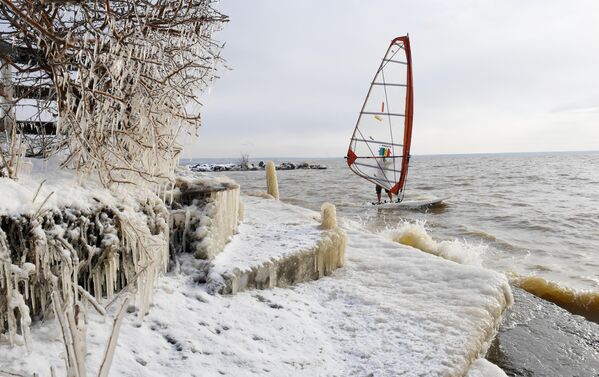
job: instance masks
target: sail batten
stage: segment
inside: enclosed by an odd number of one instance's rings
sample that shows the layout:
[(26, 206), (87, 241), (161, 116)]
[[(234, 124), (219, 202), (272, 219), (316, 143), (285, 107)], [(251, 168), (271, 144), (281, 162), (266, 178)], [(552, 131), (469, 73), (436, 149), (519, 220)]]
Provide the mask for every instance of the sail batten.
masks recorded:
[[(377, 165), (369, 164), (362, 162), (354, 162), (354, 164), (359, 166), (371, 168), (377, 168)], [(384, 171), (388, 171), (393, 172), (396, 171), (390, 168), (384, 168), (383, 166), (382, 170)], [(374, 177), (373, 179), (377, 180), (379, 178)]]
[[(401, 147), (403, 147), (403, 144), (386, 142), (381, 141), (377, 140), (373, 140), (358, 138), (352, 138), (353, 141), (358, 141), (368, 143), (380, 144), (384, 144), (386, 143), (390, 145)], [(370, 158), (375, 158), (371, 156)]]
[(397, 195), (403, 192), (405, 185), (409, 164), (413, 115), (413, 90), (411, 52), (408, 36), (401, 36), (392, 40), (371, 82), (350, 141), (347, 157), (348, 166), (354, 173), (371, 182), (381, 186)]
[(395, 86), (404, 87), (408, 86), (406, 84), (390, 83), (385, 83), (373, 82), (372, 85), (390, 86)]
[(404, 114), (395, 113), (381, 112), (361, 112), (361, 114), (372, 115), (381, 115), (394, 116), (398, 116), (403, 117), (406, 115)]
[(409, 63), (402, 61), (401, 61), (390, 59), (383, 59), (384, 62), (389, 62), (402, 64), (406, 65)]

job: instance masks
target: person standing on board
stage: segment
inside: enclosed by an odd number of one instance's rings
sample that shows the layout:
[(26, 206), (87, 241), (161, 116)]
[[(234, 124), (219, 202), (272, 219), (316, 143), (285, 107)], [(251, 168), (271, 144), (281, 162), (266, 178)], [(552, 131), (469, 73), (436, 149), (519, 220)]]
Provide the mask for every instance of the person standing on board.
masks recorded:
[[(376, 172), (373, 175), (374, 178), (380, 180), (389, 181), (385, 172), (391, 170), (392, 160), (385, 158), (386, 154), (388, 157), (388, 152), (384, 151), (378, 153), (382, 154), (381, 159), (377, 159), (377, 163), (378, 167)], [(383, 187), (378, 184), (376, 184), (377, 204), (381, 204), (381, 196)], [(393, 201), (392, 194), (389, 190), (385, 189), (385, 191), (389, 198), (389, 201), (392, 202)]]
[[(382, 204), (381, 202), (382, 186), (381, 186), (377, 184), (376, 186), (377, 202), (376, 204)], [(390, 203), (391, 202), (393, 201), (392, 194), (389, 190), (385, 189), (385, 191), (389, 198)]]

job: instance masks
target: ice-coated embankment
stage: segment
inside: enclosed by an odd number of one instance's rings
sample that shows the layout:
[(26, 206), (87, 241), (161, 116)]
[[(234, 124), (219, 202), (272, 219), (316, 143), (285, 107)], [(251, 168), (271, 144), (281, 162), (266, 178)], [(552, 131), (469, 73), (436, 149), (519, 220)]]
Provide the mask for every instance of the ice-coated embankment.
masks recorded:
[(240, 200), (240, 189), (238, 184), (226, 177), (206, 177), (181, 170), (172, 189), (165, 191), (163, 196), (169, 207), (170, 215), (169, 226), (171, 230), (170, 241), (170, 253), (174, 255), (185, 252), (194, 254), (197, 259), (211, 260), (224, 249), (225, 245), (237, 231), (237, 226), (243, 215), (243, 205)]
[[(511, 300), (511, 293), (505, 276), (473, 266), (460, 265), (387, 240), (381, 236), (364, 232), (351, 224), (344, 225), (348, 237), (345, 266), (327, 277), (288, 288), (241, 292), (233, 296), (208, 295), (205, 285), (197, 284), (192, 266), (195, 260), (190, 256), (182, 264), (184, 273), (167, 275), (159, 280), (153, 306), (141, 325), (133, 313), (124, 318), (112, 370), (112, 375), (125, 376), (265, 376), (344, 376), (348, 375), (367, 376), (464, 376), (472, 364), (471, 377), (482, 369), (493, 370), (485, 361), (474, 362), (483, 354), (503, 311)], [(2, 364), (22, 373), (48, 370), (41, 367), (42, 363), (60, 364), (57, 354), (61, 347), (51, 323), (42, 328), (33, 326), (33, 354), (24, 357), (19, 349), (1, 349)], [(259, 212), (258, 205), (264, 209), (254, 221), (261, 221), (260, 216), (282, 216), (282, 212), (292, 213), (298, 226), (320, 217), (319, 213), (269, 200), (256, 200), (246, 202), (246, 214)], [(93, 337), (88, 346), (88, 360), (92, 370), (98, 364), (109, 326), (92, 314), (87, 332)], [(288, 246), (284, 223), (272, 230), (281, 234), (281, 246)], [(237, 247), (234, 241), (225, 246), (224, 256), (230, 247)], [(237, 238), (249, 229), (241, 225)]]
[[(43, 341), (37, 344), (31, 339), (38, 340), (40, 335), (45, 333), (64, 347), (45, 360), (55, 360), (36, 370), (39, 375), (50, 375), (50, 365), (66, 365), (69, 370), (61, 375), (78, 376), (86, 373), (87, 310), (105, 311), (97, 301), (131, 302), (130, 311), (137, 312), (138, 320), (144, 317), (151, 303), (154, 286), (160, 274), (166, 270), (168, 261), (168, 212), (162, 201), (154, 194), (145, 190), (111, 191), (98, 187), (93, 181), (87, 182), (86, 187), (76, 183), (75, 176), (66, 172), (55, 172), (44, 179), (39, 176), (25, 177), (18, 182), (7, 178), (0, 178), (0, 267), (0, 375), (11, 375), (20, 364), (35, 365), (39, 360), (24, 361), (23, 355), (38, 348), (56, 350)], [(109, 368), (112, 352), (107, 350), (103, 373)], [(56, 321), (60, 323), (60, 331), (55, 325)], [(103, 349), (96, 352), (104, 355)]]
[(307, 214), (301, 209), (289, 206), (279, 201), (247, 196), (243, 200), (250, 209), (246, 214), (245, 222), (240, 226), (238, 236), (212, 261), (207, 280), (208, 291), (229, 294), (255, 288), (261, 289), (286, 286), (320, 278), (343, 266), (346, 238), (344, 231), (335, 226), (330, 226), (326, 229), (322, 229), (320, 215), (316, 213)]

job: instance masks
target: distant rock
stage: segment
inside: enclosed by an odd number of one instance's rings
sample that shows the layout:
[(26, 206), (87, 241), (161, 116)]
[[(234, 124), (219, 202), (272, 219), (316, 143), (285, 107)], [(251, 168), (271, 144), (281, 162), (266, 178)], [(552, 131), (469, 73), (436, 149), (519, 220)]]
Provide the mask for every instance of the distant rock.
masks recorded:
[(294, 164), (290, 162), (284, 162), (275, 167), (278, 170), (292, 170), (296, 168), (295, 164)]
[[(259, 161), (257, 164), (246, 162), (239, 164), (232, 163), (224, 164), (207, 164), (205, 163), (188, 165), (188, 170), (196, 172), (211, 172), (234, 171), (249, 171), (264, 170), (266, 165), (264, 161)], [(297, 163), (289, 162), (283, 162), (276, 165), (276, 170), (315, 169), (327, 169), (327, 166), (322, 164), (310, 164), (306, 162)]]

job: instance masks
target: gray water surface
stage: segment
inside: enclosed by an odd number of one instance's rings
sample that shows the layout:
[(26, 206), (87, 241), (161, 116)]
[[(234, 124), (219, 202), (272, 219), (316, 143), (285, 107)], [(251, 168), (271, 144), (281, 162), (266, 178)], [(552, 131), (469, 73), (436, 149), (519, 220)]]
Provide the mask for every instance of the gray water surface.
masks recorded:
[[(412, 157), (404, 200), (437, 197), (449, 197), (446, 208), (430, 211), (409, 211), (387, 210), (367, 204), (375, 200), (374, 185), (353, 174), (342, 159), (306, 160), (328, 165), (328, 170), (295, 170), (278, 172), (281, 200), (317, 210), (327, 200), (335, 204), (340, 215), (362, 222), (366, 228), (373, 230), (396, 227), (404, 221), (425, 221), (430, 235), (437, 241), (457, 239), (477, 248), (485, 266), (504, 272), (511, 272), (521, 275), (537, 275), (572, 289), (599, 291), (599, 152), (577, 153), (419, 156)], [(240, 182), (243, 191), (265, 190), (264, 171), (218, 173), (227, 175)]]

